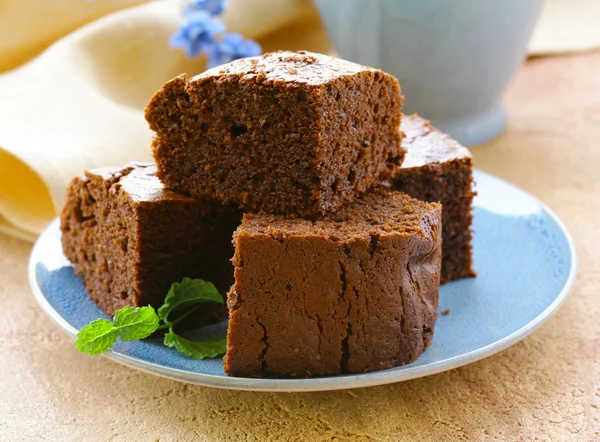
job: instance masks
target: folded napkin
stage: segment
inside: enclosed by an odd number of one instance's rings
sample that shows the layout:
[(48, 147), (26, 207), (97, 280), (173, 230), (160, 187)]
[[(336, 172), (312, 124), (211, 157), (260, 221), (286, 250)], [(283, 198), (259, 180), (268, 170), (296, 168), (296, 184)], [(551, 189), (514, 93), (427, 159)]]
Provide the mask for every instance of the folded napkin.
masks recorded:
[(97, 1), (81, 0), (0, 0), (0, 72), (16, 67), (39, 53), (59, 38), (71, 32), (77, 28), (99, 17), (118, 10), (144, 3), (149, 0), (101, 0)]
[[(193, 75), (204, 70), (204, 59), (189, 60), (183, 52), (168, 48), (169, 38), (179, 26), (181, 1), (158, 1), (112, 13), (92, 22), (59, 40), (40, 55), (24, 65), (0, 76), (0, 230), (25, 239), (33, 239), (58, 212), (64, 201), (65, 188), (70, 179), (88, 168), (121, 163), (133, 160), (151, 160), (150, 147), (152, 135), (143, 116), (143, 109), (152, 94), (167, 80), (183, 72)], [(259, 41), (265, 50), (305, 48), (323, 52), (330, 51), (329, 42), (319, 22), (317, 13), (310, 0), (230, 0), (228, 9), (222, 18), (228, 29)], [(89, 2), (78, 0), (79, 8), (92, 7)], [(14, 51), (7, 51), (10, 66), (14, 59)], [(53, 3), (62, 3), (57, 0), (44, 0)], [(5, 34), (0, 22), (0, 33)]]

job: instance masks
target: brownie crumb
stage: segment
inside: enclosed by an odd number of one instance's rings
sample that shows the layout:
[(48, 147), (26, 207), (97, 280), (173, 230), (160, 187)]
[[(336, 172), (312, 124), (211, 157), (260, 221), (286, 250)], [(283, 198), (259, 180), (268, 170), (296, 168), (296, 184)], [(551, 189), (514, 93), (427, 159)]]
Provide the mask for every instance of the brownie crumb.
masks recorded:
[[(172, 283), (181, 281), (184, 277), (201, 278), (213, 282), (222, 293), (226, 293), (233, 281), (233, 268), (229, 260), (234, 252), (230, 237), (240, 222), (242, 214), (237, 208), (223, 206), (217, 201), (198, 200), (166, 190), (155, 175), (155, 165), (147, 163), (132, 163), (125, 166), (91, 170), (71, 182), (67, 194), (67, 202), (61, 214), (62, 243), (65, 256), (72, 262), (75, 272), (82, 276), (89, 295), (105, 313), (111, 316), (119, 309), (125, 306), (161, 305)], [(196, 326), (225, 319), (227, 310), (219, 304), (207, 303), (194, 319)]]
[(401, 140), (402, 134), (396, 130), (401, 121), (402, 96), (399, 83), (394, 77), (381, 71), (324, 55), (305, 52), (278, 52), (242, 59), (207, 71), (190, 79), (182, 75), (167, 82), (153, 97), (146, 108), (146, 118), (156, 134), (152, 150), (158, 167), (158, 175), (167, 188), (199, 198), (209, 198), (235, 204), (249, 211), (258, 211), (310, 218), (333, 211), (364, 193), (383, 175), (387, 177), (399, 167), (404, 156)]
[(461, 278), (475, 276), (472, 254), (472, 202), (475, 195), (472, 168), (472, 157), (468, 149), (447, 135), (432, 127), (429, 122), (417, 115), (404, 115), (399, 129), (405, 133), (403, 145), (407, 152), (404, 162), (390, 182), (391, 188), (407, 193), (413, 197), (424, 201), (441, 203), (443, 214), (443, 253), (441, 277), (442, 283)]
[(438, 309), (439, 277), (441, 261), (441, 205), (414, 200), (403, 193), (376, 190), (358, 201), (315, 221), (264, 214), (246, 214), (234, 235), (235, 283), (228, 295), (229, 312), (228, 349), (223, 363), (227, 375), (257, 377), (279, 375), (299, 377), (344, 373), (359, 373), (385, 369), (409, 363), (417, 359), (431, 342)]

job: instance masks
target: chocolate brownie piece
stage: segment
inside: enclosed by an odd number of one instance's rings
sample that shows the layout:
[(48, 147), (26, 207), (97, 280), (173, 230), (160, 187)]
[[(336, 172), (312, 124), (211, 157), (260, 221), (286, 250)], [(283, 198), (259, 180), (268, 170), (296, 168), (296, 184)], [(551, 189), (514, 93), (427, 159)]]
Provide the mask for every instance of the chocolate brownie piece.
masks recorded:
[[(242, 218), (238, 208), (225, 207), (216, 201), (197, 200), (166, 190), (155, 175), (156, 168), (153, 164), (132, 163), (125, 166), (91, 170), (71, 182), (67, 195), (67, 201), (61, 215), (62, 244), (65, 255), (72, 262), (76, 273), (82, 275), (89, 294), (102, 310), (112, 316), (116, 310), (125, 306), (161, 305), (172, 283), (181, 281), (185, 277), (200, 278), (212, 281), (225, 294), (233, 281), (233, 267), (230, 262), (233, 251), (231, 237)], [(198, 325), (226, 317), (226, 307), (210, 302), (195, 321)]]
[(441, 208), (439, 204), (420, 202), (400, 192), (383, 192), (378, 190), (318, 221), (285, 218), (268, 214), (246, 215), (234, 235), (235, 253), (233, 261), (235, 268), (235, 283), (228, 295), (229, 318), (228, 347), (224, 362), (226, 374), (234, 376), (258, 377), (275, 373), (301, 377), (349, 372), (357, 373), (385, 369), (415, 361), (430, 343), (437, 315), (441, 250)]
[(257, 57), (242, 59), (207, 71), (189, 80), (183, 75), (170, 80), (152, 98), (146, 109), (146, 118), (156, 134), (153, 147), (159, 177), (168, 188), (198, 197), (207, 197), (235, 203), (248, 210), (308, 217), (334, 210), (369, 189), (382, 172), (395, 170), (402, 161), (401, 135), (396, 129), (400, 123), (402, 98), (398, 81), (392, 76), (377, 70), (324, 55), (306, 52), (276, 52)]
[(441, 283), (475, 275), (472, 260), (472, 201), (474, 196), (472, 170), (472, 157), (468, 149), (447, 135), (432, 127), (429, 122), (417, 115), (403, 117), (400, 128), (405, 134), (403, 145), (407, 152), (404, 162), (391, 181), (392, 188), (407, 193), (413, 197), (427, 202), (438, 202), (442, 203), (443, 230)]

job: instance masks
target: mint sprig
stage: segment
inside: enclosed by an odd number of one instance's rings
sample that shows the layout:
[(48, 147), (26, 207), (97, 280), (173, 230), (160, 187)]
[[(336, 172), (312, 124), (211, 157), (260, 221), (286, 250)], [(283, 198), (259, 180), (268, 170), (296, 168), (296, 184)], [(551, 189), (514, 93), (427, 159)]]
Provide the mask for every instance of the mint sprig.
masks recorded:
[(111, 321), (104, 319), (97, 319), (82, 329), (78, 334), (76, 343), (78, 350), (89, 355), (96, 355), (102, 353), (110, 348), (116, 341), (118, 336), (118, 332)]
[(159, 318), (154, 310), (151, 306), (141, 307), (135, 307), (127, 306), (115, 312), (113, 323), (118, 332), (120, 339), (125, 342), (130, 342), (140, 340), (148, 337), (158, 329), (159, 325)]
[(213, 358), (221, 355), (225, 353), (227, 340), (226, 337), (209, 340), (199, 341), (194, 341), (188, 340), (178, 335), (171, 331), (164, 335), (164, 346), (173, 347), (178, 351), (185, 354), (187, 356), (196, 359)]
[(168, 293), (163, 304), (158, 310), (158, 315), (161, 320), (168, 322), (169, 314), (178, 308), (206, 302), (214, 302), (223, 304), (223, 299), (214, 285), (210, 282), (199, 279), (184, 278), (181, 283), (173, 283)]
[[(174, 283), (166, 296), (164, 304), (156, 312), (152, 306), (138, 307), (127, 306), (116, 311), (112, 322), (106, 319), (98, 319), (83, 327), (78, 334), (76, 343), (78, 350), (89, 355), (98, 355), (110, 349), (119, 338), (124, 342), (131, 342), (147, 338), (158, 329), (168, 329), (163, 341), (165, 345), (196, 359), (213, 358), (224, 354), (226, 350), (226, 338), (213, 339), (202, 341), (190, 341), (176, 334), (173, 327), (179, 322), (196, 311), (204, 303), (209, 302), (224, 303), (223, 299), (216, 288), (212, 283), (199, 279), (184, 278), (181, 283)], [(188, 309), (171, 321), (170, 317), (173, 312), (184, 308)]]

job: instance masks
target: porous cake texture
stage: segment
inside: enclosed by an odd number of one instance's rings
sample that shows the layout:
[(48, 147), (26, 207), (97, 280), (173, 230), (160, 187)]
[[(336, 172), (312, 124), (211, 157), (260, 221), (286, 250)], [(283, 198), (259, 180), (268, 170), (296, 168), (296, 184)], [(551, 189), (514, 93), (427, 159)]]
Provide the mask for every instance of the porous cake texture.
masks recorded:
[[(146, 163), (132, 163), (122, 167), (113, 167), (91, 170), (73, 180), (68, 188), (67, 201), (61, 215), (62, 244), (65, 255), (73, 264), (75, 272), (82, 276), (90, 297), (109, 315), (125, 306), (161, 305), (172, 283), (181, 281), (185, 277), (207, 279), (215, 284), (225, 294), (233, 281), (233, 268), (230, 262), (233, 251), (231, 240), (232, 234), (241, 221), (242, 214), (238, 209), (222, 205), (218, 202), (191, 198), (166, 190), (155, 175), (155, 165)], [(225, 318), (226, 309), (221, 305), (208, 302), (193, 322), (198, 325)]]
[(394, 172), (402, 162), (404, 154), (398, 129), (401, 119), (402, 96), (398, 81), (392, 76), (381, 71), (324, 55), (307, 52), (277, 52), (239, 60), (209, 70), (190, 79), (182, 75), (167, 82), (153, 97), (146, 108), (146, 118), (156, 135), (152, 146), (159, 177), (166, 187), (195, 197), (217, 199), (226, 203), (234, 203), (248, 210), (302, 217), (313, 217), (333, 211), (365, 192), (381, 177)]
[(429, 122), (417, 115), (404, 116), (399, 130), (404, 131), (403, 145), (407, 152), (401, 168), (396, 171), (390, 183), (392, 188), (407, 193), (413, 197), (427, 202), (440, 202), (442, 206), (443, 229), (441, 282), (447, 282), (457, 279), (477, 275), (473, 268), (472, 247), (472, 206), (475, 193), (473, 185), (472, 157), (468, 149), (449, 136), (432, 127)]

